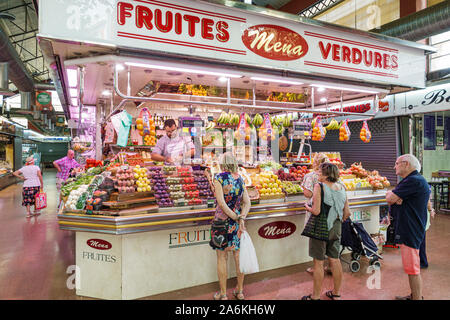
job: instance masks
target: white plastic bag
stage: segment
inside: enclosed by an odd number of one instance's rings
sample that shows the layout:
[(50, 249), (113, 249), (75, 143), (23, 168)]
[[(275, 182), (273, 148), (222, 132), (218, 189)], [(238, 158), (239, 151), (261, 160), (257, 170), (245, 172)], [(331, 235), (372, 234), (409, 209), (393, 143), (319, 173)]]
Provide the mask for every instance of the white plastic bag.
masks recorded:
[(251, 239), (247, 231), (243, 231), (240, 241), (240, 250), (239, 259), (240, 271), (245, 274), (247, 274), (259, 272), (259, 267), (255, 250)]

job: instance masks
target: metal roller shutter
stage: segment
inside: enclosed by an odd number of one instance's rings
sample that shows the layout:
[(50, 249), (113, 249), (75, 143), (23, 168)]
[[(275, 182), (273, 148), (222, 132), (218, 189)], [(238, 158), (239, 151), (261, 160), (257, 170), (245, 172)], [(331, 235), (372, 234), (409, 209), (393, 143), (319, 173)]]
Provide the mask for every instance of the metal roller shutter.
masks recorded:
[(353, 162), (361, 162), (364, 168), (368, 170), (378, 170), (381, 175), (387, 177), (393, 186), (397, 183), (397, 177), (393, 168), (397, 157), (397, 131), (395, 118), (384, 118), (371, 120), (367, 122), (372, 135), (371, 142), (365, 143), (359, 138), (359, 134), (362, 127), (363, 122), (353, 122), (349, 123), (349, 128), (352, 134), (348, 142), (339, 142), (339, 130), (333, 130), (328, 132), (323, 142), (311, 141), (312, 151), (315, 152), (327, 151), (334, 152), (340, 152), (342, 160), (348, 168)]

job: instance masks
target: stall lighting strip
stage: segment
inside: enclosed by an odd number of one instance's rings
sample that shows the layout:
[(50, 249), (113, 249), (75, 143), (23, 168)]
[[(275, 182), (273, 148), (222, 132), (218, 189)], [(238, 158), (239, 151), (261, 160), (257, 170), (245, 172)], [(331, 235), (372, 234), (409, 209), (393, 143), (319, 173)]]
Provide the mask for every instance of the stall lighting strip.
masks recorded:
[(252, 80), (268, 82), (273, 82), (287, 84), (297, 85), (301, 85), (304, 83), (300, 82), (293, 81), (287, 80), (283, 80), (267, 78), (255, 77), (251, 77), (250, 79)]
[(312, 84), (309, 86), (320, 88), (325, 88), (337, 90), (349, 91), (366, 93), (373, 94), (378, 94), (382, 92), (383, 91), (374, 91), (362, 89), (352, 88), (347, 88), (331, 86), (327, 85), (316, 84)]
[(225, 73), (221, 73), (208, 71), (195, 69), (182, 68), (166, 66), (158, 65), (145, 64), (141, 63), (129, 62), (125, 62), (125, 65), (146, 68), (163, 70), (172, 71), (176, 71), (181, 72), (198, 74), (209, 75), (228, 78), (242, 78), (242, 75), (233, 74)]
[(249, 105), (241, 104), (223, 103), (204, 101), (179, 100), (148, 97), (131, 96), (123, 94), (118, 87), (118, 71), (116, 67), (113, 79), (113, 83), (114, 89), (118, 96), (123, 99), (110, 113), (104, 120), (104, 122), (108, 121), (111, 116), (124, 105), (127, 101), (140, 102), (171, 103), (189, 105), (203, 105), (225, 107), (238, 108), (261, 109), (266, 110), (287, 111), (305, 113), (314, 113), (338, 115), (355, 115), (359, 117), (365, 117), (369, 118), (375, 116), (375, 114), (364, 114), (347, 112), (329, 111), (320, 111), (312, 109), (308, 109), (290, 108), (283, 106), (277, 107), (267, 106)]

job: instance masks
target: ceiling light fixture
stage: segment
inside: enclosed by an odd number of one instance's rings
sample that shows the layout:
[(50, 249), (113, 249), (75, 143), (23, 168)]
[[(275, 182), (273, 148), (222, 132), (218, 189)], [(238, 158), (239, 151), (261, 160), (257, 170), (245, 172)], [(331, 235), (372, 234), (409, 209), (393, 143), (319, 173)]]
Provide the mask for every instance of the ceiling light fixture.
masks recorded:
[(71, 88), (76, 88), (78, 83), (78, 71), (75, 69), (67, 69), (67, 75), (70, 89)]
[(111, 95), (111, 91), (107, 90), (103, 90), (105, 91), (102, 91), (102, 95), (105, 96), (110, 96)]
[(177, 71), (181, 72), (199, 74), (217, 76), (221, 77), (234, 78), (239, 78), (243, 77), (241, 75), (231, 74), (222, 73), (218, 72), (214, 72), (201, 70), (184, 68), (166, 66), (156, 65), (128, 62), (124, 63), (129, 66), (141, 67), (146, 68), (164, 70), (173, 71)]
[(299, 82), (287, 80), (273, 79), (269, 78), (255, 77), (251, 77), (252, 80), (261, 81), (265, 81), (281, 83), (286, 84), (298, 85), (302, 85), (304, 83), (300, 82)]
[(225, 82), (229, 79), (225, 77), (221, 77), (217, 79), (221, 82)]
[(315, 87), (331, 89), (347, 91), (359, 92), (376, 94), (382, 92), (380, 91), (374, 91), (362, 89), (345, 88), (332, 86), (315, 84), (311, 84), (310, 86)]
[(72, 98), (71, 101), (73, 106), (78, 106), (78, 99), (76, 98)]
[(319, 100), (323, 103), (327, 102), (327, 98), (324, 98), (324, 97)]
[(75, 88), (71, 88), (69, 89), (70, 95), (71, 96), (69, 97), (74, 98), (78, 96), (78, 90)]
[(325, 90), (325, 88), (323, 87), (318, 87), (317, 91), (320, 92), (326, 91)]
[(125, 69), (123, 65), (121, 64), (116, 64), (116, 66), (115, 66), (117, 71), (121, 71)]

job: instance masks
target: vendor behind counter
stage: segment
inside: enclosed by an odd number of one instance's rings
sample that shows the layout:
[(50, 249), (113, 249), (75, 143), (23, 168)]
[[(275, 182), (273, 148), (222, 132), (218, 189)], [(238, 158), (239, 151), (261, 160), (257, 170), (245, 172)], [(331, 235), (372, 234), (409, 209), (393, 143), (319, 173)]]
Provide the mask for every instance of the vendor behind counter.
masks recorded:
[(194, 144), (189, 136), (180, 136), (178, 128), (174, 119), (169, 119), (164, 122), (164, 129), (166, 134), (158, 140), (156, 145), (153, 149), (151, 156), (153, 161), (157, 161), (164, 162), (170, 164), (177, 164), (181, 163), (184, 157), (187, 156), (193, 157), (195, 153), (195, 148)]

